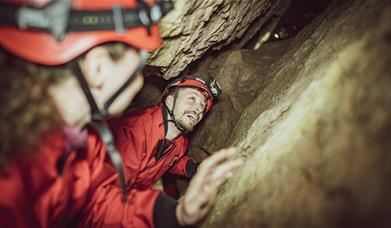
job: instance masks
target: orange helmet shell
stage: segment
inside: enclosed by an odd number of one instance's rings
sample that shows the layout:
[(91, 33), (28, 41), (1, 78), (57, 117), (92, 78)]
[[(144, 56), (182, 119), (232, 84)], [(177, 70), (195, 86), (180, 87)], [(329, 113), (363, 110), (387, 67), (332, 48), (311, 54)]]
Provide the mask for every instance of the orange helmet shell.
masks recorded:
[(205, 96), (206, 102), (206, 104), (205, 113), (209, 111), (212, 107), (213, 103), (213, 96), (212, 94), (205, 84), (195, 79), (186, 79), (182, 81), (178, 81), (166, 87), (162, 95), (162, 100), (166, 98), (167, 97), (170, 90), (175, 87), (192, 87), (201, 90), (201, 93)]
[[(20, 57), (32, 62), (45, 65), (60, 65), (68, 62), (95, 46), (109, 42), (121, 42), (139, 49), (152, 50), (159, 48), (161, 43), (158, 24), (151, 27), (151, 34), (149, 35), (147, 29), (141, 26), (127, 30), (120, 34), (114, 31), (99, 31), (77, 32), (67, 33), (63, 41), (58, 42), (50, 33), (22, 30), (16, 27), (4, 26), (0, 26), (0, 44), (3, 48)], [(72, 9), (87, 10), (111, 9), (113, 4), (119, 4), (124, 8), (137, 8), (136, 0), (104, 0), (100, 1), (94, 0), (74, 0), (72, 4)], [(9, 4), (21, 4), (26, 3), (26, 0), (8, 0)], [(153, 5), (154, 1), (148, 1), (149, 5)]]

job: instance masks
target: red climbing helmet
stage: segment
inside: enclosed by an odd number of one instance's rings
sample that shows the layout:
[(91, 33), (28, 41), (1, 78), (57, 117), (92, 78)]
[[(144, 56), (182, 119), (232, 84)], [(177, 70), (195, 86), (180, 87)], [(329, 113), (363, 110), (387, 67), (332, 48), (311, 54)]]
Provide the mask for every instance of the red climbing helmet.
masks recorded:
[(97, 45), (109, 42), (121, 42), (139, 49), (150, 50), (158, 48), (161, 43), (157, 21), (172, 8), (172, 3), (167, 1), (150, 0), (146, 1), (138, 0), (54, 0), (42, 8), (35, 8), (29, 5), (27, 0), (3, 0), (0, 4), (0, 45), (13, 54), (32, 62), (45, 65), (58, 65), (66, 63)]
[(206, 80), (204, 75), (200, 74), (196, 74), (194, 75), (188, 75), (177, 79), (170, 83), (165, 89), (162, 95), (162, 101), (168, 96), (171, 90), (175, 87), (193, 87), (197, 89), (205, 96), (206, 100), (206, 104), (205, 113), (209, 111), (211, 108), (213, 104), (213, 99), (217, 98), (221, 93), (221, 88), (217, 81), (213, 78), (208, 76)]

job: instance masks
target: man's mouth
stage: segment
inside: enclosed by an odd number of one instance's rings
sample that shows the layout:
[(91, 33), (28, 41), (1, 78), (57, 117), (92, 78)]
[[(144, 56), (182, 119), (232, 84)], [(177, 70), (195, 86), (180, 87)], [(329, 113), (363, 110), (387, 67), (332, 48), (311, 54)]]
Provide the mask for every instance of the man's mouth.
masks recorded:
[(186, 115), (189, 120), (193, 123), (197, 123), (196, 122), (198, 119), (198, 115), (194, 112), (187, 112)]

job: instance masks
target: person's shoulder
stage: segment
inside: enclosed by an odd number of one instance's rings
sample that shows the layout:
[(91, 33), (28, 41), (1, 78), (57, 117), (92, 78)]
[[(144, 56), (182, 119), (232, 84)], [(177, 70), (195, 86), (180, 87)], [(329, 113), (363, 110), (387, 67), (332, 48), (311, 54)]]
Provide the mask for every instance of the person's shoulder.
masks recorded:
[(150, 106), (140, 109), (136, 110), (132, 113), (129, 114), (127, 118), (136, 124), (139, 123), (144, 123), (153, 121), (153, 120), (156, 116), (161, 115), (161, 109), (159, 105), (152, 105), (154, 106)]
[(142, 108), (132, 110), (124, 113), (120, 118), (129, 119), (135, 119), (148, 117), (158, 109), (159, 109), (159, 105), (152, 105), (154, 106), (150, 106)]
[(108, 122), (111, 128), (115, 128), (122, 127), (120, 128), (127, 127), (134, 127), (142, 125), (147, 122), (150, 122), (152, 118), (153, 114), (159, 108), (158, 104), (153, 106), (149, 106), (144, 108), (137, 109), (130, 111), (127, 112), (118, 117), (110, 119)]

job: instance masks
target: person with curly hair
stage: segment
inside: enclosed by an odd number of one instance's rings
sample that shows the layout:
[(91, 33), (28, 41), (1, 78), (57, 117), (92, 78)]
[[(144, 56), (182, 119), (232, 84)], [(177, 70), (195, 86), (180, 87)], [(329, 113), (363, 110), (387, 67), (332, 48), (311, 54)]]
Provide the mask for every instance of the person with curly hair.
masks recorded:
[(234, 154), (233, 149), (224, 149), (207, 159), (200, 167), (183, 198), (178, 202), (157, 190), (129, 190), (126, 184), (122, 163), (111, 133), (105, 122), (108, 117), (120, 115), (144, 84), (140, 72), (145, 58), (144, 51), (158, 48), (160, 44), (157, 21), (171, 8), (171, 3), (158, 1), (114, 0), (97, 1), (81, 0), (32, 1), (22, 0), (7, 0), (0, 3), (0, 100), (2, 105), (0, 113), (0, 227), (108, 227), (176, 227), (194, 224), (204, 218), (211, 206), (218, 187), (225, 181), (240, 164), (239, 160), (226, 160)]

